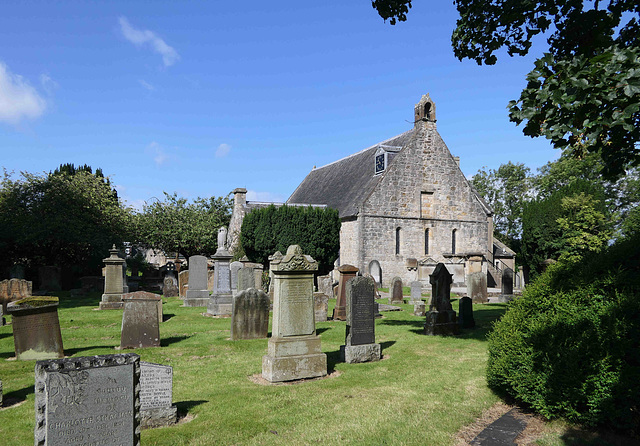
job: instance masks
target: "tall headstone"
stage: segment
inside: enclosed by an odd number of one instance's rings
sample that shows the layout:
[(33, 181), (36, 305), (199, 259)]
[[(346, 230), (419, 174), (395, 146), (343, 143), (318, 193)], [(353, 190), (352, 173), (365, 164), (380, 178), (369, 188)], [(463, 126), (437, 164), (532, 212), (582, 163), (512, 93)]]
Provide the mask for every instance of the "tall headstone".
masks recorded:
[(231, 340), (267, 338), (268, 334), (268, 329), (270, 302), (268, 296), (263, 291), (253, 288), (249, 288), (241, 291), (233, 297), (233, 303), (231, 323)]
[(163, 281), (163, 297), (179, 297), (178, 280), (178, 273), (176, 270), (176, 266), (174, 262), (167, 262), (166, 266), (166, 270), (164, 274)]
[(57, 308), (59, 301), (57, 297), (49, 296), (34, 296), (12, 302), (7, 307), (8, 313), (12, 315), (12, 322), (16, 359), (21, 360), (31, 360), (52, 359), (64, 357), (63, 346)]
[(402, 304), (404, 302), (403, 297), (403, 283), (400, 277), (397, 276), (392, 279), (391, 286), (389, 290), (390, 295), (389, 300), (390, 305), (398, 304)]
[(467, 291), (473, 303), (484, 303), (488, 302), (488, 298), (487, 281), (486, 273), (480, 271), (468, 274), (466, 279)]
[(377, 260), (374, 260), (369, 263), (369, 274), (371, 274), (375, 281), (378, 287), (382, 285), (382, 270), (380, 264)]
[(227, 231), (225, 227), (220, 227), (218, 234), (218, 248), (216, 252), (212, 257), (214, 261), (214, 289), (207, 306), (207, 314), (211, 316), (231, 316), (233, 303), (231, 285), (230, 261), (232, 257), (225, 247)]
[(126, 261), (118, 256), (118, 251), (114, 244), (110, 251), (110, 257), (104, 259), (105, 267), (105, 286), (101, 301), (99, 306), (101, 310), (114, 309), (119, 309), (123, 308), (122, 300), (123, 288), (123, 266)]
[(59, 291), (62, 289), (61, 284), (61, 271), (59, 267), (55, 266), (43, 266), (38, 268), (39, 282), (39, 290), (44, 291)]
[(459, 333), (459, 326), (456, 318), (456, 314), (451, 305), (450, 296), (451, 283), (453, 282), (452, 276), (443, 263), (438, 263), (430, 277), (430, 282), (432, 286), (431, 298), (429, 312), (426, 313), (426, 320), (424, 329), (424, 333), (428, 335), (455, 335)]
[(189, 270), (183, 270), (179, 272), (178, 277), (178, 281), (179, 295), (182, 300), (186, 297), (186, 293), (188, 288), (189, 278)]
[(138, 354), (121, 354), (39, 361), (35, 365), (35, 445), (39, 446), (124, 445), (140, 446), (139, 414), (140, 400), (140, 363)]
[(328, 305), (328, 296), (321, 292), (314, 292), (314, 304), (315, 322), (323, 322), (327, 321)]
[(236, 286), (238, 292), (252, 288), (257, 288), (255, 285), (255, 277), (253, 268), (247, 267), (242, 267), (237, 271), (236, 276), (237, 283)]
[(422, 283), (419, 281), (414, 281), (410, 283), (410, 303), (414, 304), (422, 301)]
[(175, 424), (177, 420), (177, 407), (172, 402), (173, 368), (170, 366), (140, 361), (140, 426), (150, 428), (164, 426)]
[(160, 335), (159, 328), (160, 320), (158, 316), (158, 301), (161, 301), (161, 297), (150, 293), (130, 293), (124, 299), (124, 308), (122, 320), (120, 349), (131, 348), (160, 347)]
[(459, 325), (463, 328), (471, 328), (475, 327), (475, 322), (473, 314), (473, 303), (471, 298), (467, 296), (463, 296), (459, 301)]
[(333, 320), (337, 320), (346, 321), (346, 295), (347, 283), (354, 278), (359, 270), (358, 268), (352, 265), (345, 264), (338, 268), (339, 278), (337, 298), (333, 313)]
[(513, 295), (514, 276), (514, 272), (510, 267), (505, 267), (502, 273), (502, 295)]
[(341, 347), (341, 358), (348, 363), (379, 361), (381, 352), (380, 344), (375, 343), (375, 318), (374, 301), (375, 285), (373, 281), (366, 277), (355, 277), (349, 281), (346, 287), (347, 313), (346, 338), (345, 345)]
[(238, 279), (237, 274), (240, 269), (244, 267), (243, 263), (238, 261), (235, 261), (230, 263), (231, 284), (232, 294), (236, 294), (234, 293), (239, 290), (237, 286), (238, 284)]
[(199, 255), (189, 257), (188, 288), (186, 292), (186, 296), (183, 302), (183, 306), (188, 307), (203, 307), (208, 305), (209, 300), (207, 268), (207, 257), (200, 255)]
[(321, 339), (316, 334), (314, 317), (313, 276), (318, 267), (317, 262), (308, 255), (304, 255), (299, 245), (293, 245), (288, 248), (286, 255), (280, 259), (272, 259), (270, 269), (273, 274), (274, 300), (272, 335), (268, 342), (268, 351), (262, 362), (262, 377), (271, 382), (277, 382), (324, 376), (327, 374), (327, 357), (321, 350)]

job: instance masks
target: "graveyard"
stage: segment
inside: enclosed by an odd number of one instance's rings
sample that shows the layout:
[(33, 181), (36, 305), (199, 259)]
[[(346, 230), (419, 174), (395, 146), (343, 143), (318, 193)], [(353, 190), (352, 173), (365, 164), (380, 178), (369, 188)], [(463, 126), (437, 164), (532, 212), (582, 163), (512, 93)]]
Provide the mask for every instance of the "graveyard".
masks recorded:
[[(424, 317), (413, 316), (413, 305), (401, 304), (402, 311), (383, 312), (384, 317), (375, 320), (375, 340), (381, 347), (382, 359), (376, 362), (347, 364), (340, 359), (340, 347), (344, 344), (346, 321), (317, 322), (316, 329), (327, 357), (327, 377), (288, 384), (270, 384), (261, 378), (261, 358), (267, 351), (267, 339), (230, 340), (231, 318), (203, 317), (204, 307), (183, 307), (180, 298), (163, 298), (164, 321), (160, 327), (160, 347), (120, 350), (122, 310), (98, 311), (100, 293), (74, 298), (61, 291), (58, 311), (65, 355), (71, 357), (136, 353), (144, 362), (173, 366), (173, 404), (177, 407), (179, 422), (173, 426), (141, 430), (141, 445), (216, 444), (421, 444), (450, 445), (459, 429), (473, 422), (483, 412), (499, 400), (487, 387), (484, 376), (486, 364), (486, 335), (492, 323), (504, 313), (506, 304), (475, 305), (476, 328), (454, 337), (424, 336)], [(5, 407), (0, 413), (0, 438), (13, 445), (34, 444), (34, 361), (15, 361), (11, 325), (0, 327), (0, 374), (3, 384)], [(329, 315), (335, 306), (335, 299), (329, 299)], [(457, 300), (453, 299), (453, 306), (457, 311)]]

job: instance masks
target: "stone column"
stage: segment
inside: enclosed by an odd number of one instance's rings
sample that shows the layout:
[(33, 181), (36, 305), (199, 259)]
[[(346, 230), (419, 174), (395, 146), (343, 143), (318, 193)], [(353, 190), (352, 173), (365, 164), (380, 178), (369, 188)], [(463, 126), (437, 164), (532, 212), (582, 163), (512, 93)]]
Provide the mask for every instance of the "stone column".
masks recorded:
[(218, 248), (216, 252), (212, 257), (214, 261), (214, 285), (213, 292), (209, 300), (207, 308), (207, 315), (212, 316), (223, 316), (227, 317), (231, 316), (233, 303), (231, 287), (230, 261), (232, 256), (227, 250), (225, 246), (227, 233), (226, 228), (220, 228), (218, 235)]
[(339, 276), (338, 290), (336, 304), (333, 313), (333, 320), (337, 320), (346, 321), (346, 290), (347, 284), (351, 279), (355, 278), (359, 269), (352, 265), (346, 264), (341, 266), (337, 269), (340, 275)]
[(316, 335), (314, 315), (313, 276), (318, 267), (316, 261), (304, 254), (298, 245), (291, 245), (285, 256), (271, 261), (270, 269), (273, 275), (274, 305), (272, 328), (272, 337), (268, 340), (268, 354), (263, 356), (262, 369), (262, 377), (271, 382), (277, 382), (324, 376), (327, 374), (327, 355), (322, 353), (320, 337)]
[(111, 250), (109, 250), (111, 256), (103, 260), (105, 264), (105, 286), (100, 305), (100, 310), (111, 309), (119, 309), (123, 308), (122, 298), (123, 290), (123, 266), (126, 261), (118, 256), (118, 248), (117, 250), (114, 244)]

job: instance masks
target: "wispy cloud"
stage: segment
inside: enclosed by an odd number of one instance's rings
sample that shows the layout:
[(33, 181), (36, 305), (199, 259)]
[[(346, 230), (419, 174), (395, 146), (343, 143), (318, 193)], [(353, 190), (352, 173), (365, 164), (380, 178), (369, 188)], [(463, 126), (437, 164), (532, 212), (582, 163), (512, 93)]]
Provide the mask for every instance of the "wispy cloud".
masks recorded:
[(29, 118), (33, 119), (41, 116), (46, 108), (47, 104), (45, 99), (41, 97), (37, 90), (32, 86), (21, 76), (10, 72), (5, 64), (0, 61), (0, 121), (15, 125), (19, 123), (23, 118)]
[(54, 80), (47, 74), (41, 74), (40, 77), (40, 82), (42, 86), (42, 88), (48, 93), (46, 94), (52, 95), (54, 91), (55, 90), (59, 88), (59, 84)]
[(147, 82), (141, 79), (140, 78), (139, 82), (141, 86), (150, 91), (154, 91), (155, 89), (155, 87)]
[(230, 144), (223, 143), (221, 144), (220, 144), (216, 150), (215, 155), (216, 158), (220, 158), (224, 157), (230, 152), (231, 148)]
[(153, 157), (153, 159), (157, 166), (160, 166), (166, 162), (169, 158), (168, 154), (166, 154), (163, 148), (158, 143), (154, 141), (147, 146), (145, 151)]
[(263, 192), (251, 190), (247, 190), (247, 200), (251, 201), (270, 202), (281, 203), (285, 202), (285, 198), (282, 195), (269, 192)]
[(139, 47), (147, 45), (154, 51), (162, 56), (164, 65), (167, 67), (172, 65), (179, 60), (180, 56), (175, 49), (167, 44), (163, 39), (159, 37), (153, 32), (149, 30), (140, 30), (133, 27), (125, 17), (120, 17), (119, 22), (123, 36), (129, 41)]

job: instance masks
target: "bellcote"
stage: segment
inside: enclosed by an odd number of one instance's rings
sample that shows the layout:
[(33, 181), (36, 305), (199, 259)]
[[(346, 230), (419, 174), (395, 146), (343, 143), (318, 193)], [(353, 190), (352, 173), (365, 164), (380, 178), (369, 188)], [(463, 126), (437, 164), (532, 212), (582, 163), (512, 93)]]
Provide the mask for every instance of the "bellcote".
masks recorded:
[(422, 96), (422, 97), (418, 104), (415, 105), (414, 112), (414, 121), (416, 124), (421, 121), (428, 122), (436, 123), (436, 109), (435, 104), (430, 97), (429, 94), (427, 94)]

